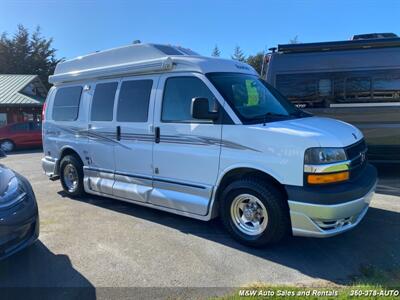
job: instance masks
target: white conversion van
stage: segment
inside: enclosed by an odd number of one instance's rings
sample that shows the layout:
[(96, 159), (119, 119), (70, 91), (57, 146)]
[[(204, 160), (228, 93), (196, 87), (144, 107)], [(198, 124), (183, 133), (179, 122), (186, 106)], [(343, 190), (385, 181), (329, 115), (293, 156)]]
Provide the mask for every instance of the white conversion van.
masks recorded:
[(203, 57), (185, 48), (152, 44), (138, 44), (99, 52), (59, 63), (49, 80), (54, 86), (49, 92), (44, 111), (43, 130), (44, 156), (42, 163), (45, 173), (52, 179), (59, 179), (66, 194), (76, 196), (86, 193), (109, 197), (202, 220), (209, 220), (219, 215), (228, 231), (240, 242), (253, 246), (262, 246), (279, 240), (290, 233), (297, 236), (328, 237), (348, 230), (356, 226), (366, 213), (376, 185), (376, 170), (366, 162), (366, 146), (361, 132), (349, 124), (328, 118), (314, 117), (294, 107), (272, 87), (263, 81), (249, 65), (231, 60)]

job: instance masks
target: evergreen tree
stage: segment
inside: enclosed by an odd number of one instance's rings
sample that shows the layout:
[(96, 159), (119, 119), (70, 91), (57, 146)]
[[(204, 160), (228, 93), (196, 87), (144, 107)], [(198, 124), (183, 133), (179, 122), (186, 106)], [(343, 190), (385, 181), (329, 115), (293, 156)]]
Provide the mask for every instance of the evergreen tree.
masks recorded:
[(233, 59), (238, 61), (245, 62), (246, 60), (246, 58), (243, 52), (239, 46), (236, 46), (234, 50), (234, 54), (230, 57)]
[(216, 57), (220, 57), (221, 52), (218, 47), (216, 44), (211, 54), (211, 56)]
[(247, 64), (251, 65), (262, 77), (263, 75), (262, 73), (261, 75), (262, 66), (264, 58), (264, 52), (258, 52), (258, 53), (254, 55), (250, 55), (246, 60)]
[(61, 60), (57, 60), (55, 55), (57, 50), (52, 47), (53, 40), (52, 38), (48, 39), (43, 37), (39, 27), (31, 34), (29, 32), (24, 26), (18, 25), (17, 31), (10, 39), (5, 31), (0, 37), (0, 73), (7, 74), (33, 74), (38, 75), (44, 84), (49, 87), (48, 78), (49, 75), (53, 74), (56, 64)]

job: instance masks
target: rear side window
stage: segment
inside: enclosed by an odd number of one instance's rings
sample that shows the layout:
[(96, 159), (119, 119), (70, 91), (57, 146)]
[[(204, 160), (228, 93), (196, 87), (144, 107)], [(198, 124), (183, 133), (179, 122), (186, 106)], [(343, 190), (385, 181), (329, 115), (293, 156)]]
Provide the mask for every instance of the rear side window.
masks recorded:
[(29, 127), (29, 124), (27, 123), (20, 123), (13, 125), (11, 128), (12, 131), (15, 132), (23, 132), (28, 131)]
[(29, 125), (29, 130), (32, 131), (41, 131), (42, 127), (42, 123), (40, 122), (30, 122)]
[(52, 116), (54, 121), (73, 121), (77, 119), (79, 111), (79, 107), (81, 96), (82, 90), (82, 86), (75, 86), (73, 87), (69, 87), (59, 88), (56, 93), (53, 106), (53, 112)]
[(199, 79), (195, 77), (175, 77), (167, 79), (164, 90), (164, 94), (162, 108), (162, 121), (169, 122), (175, 122), (186, 123), (195, 122), (197, 123), (202, 121), (192, 119), (191, 112), (191, 107), (192, 99), (197, 97), (208, 98), (210, 103), (210, 110), (213, 110), (217, 104), (215, 97), (204, 83)]
[(125, 81), (122, 83), (119, 95), (119, 99), (117, 113), (117, 121), (122, 122), (147, 122), (148, 117), (149, 103), (153, 80), (134, 80), (132, 81)]
[(112, 121), (113, 119), (114, 104), (115, 96), (118, 84), (117, 82), (111, 82), (107, 83), (103, 83), (97, 84), (95, 90), (92, 101), (91, 110), (91, 121)]

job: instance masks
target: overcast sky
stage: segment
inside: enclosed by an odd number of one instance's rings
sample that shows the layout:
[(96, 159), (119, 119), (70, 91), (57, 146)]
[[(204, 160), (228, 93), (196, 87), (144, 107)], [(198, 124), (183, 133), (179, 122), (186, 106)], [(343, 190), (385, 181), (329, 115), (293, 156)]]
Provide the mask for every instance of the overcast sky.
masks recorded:
[(95, 51), (128, 44), (137, 39), (147, 42), (175, 44), (190, 48), (204, 55), (210, 55), (213, 47), (217, 44), (221, 51), (223, 57), (230, 57), (235, 46), (239, 45), (247, 56), (280, 43), (286, 43), (297, 35), (300, 42), (311, 42), (348, 39), (352, 34), (375, 32), (394, 32), (400, 35), (400, 1), (370, 1), (366, 0), (306, 1), (254, 1), (250, 0), (234, 1), (203, 0), (199, 1), (190, 0), (180, 1), (133, 0), (129, 1), (117, 0), (108, 1), (62, 0), (53, 1), (0, 0), (0, 30), (13, 34), (18, 23), (32, 29), (40, 24), (44, 35), (54, 38), (54, 45), (58, 50), (58, 56), (69, 58)]

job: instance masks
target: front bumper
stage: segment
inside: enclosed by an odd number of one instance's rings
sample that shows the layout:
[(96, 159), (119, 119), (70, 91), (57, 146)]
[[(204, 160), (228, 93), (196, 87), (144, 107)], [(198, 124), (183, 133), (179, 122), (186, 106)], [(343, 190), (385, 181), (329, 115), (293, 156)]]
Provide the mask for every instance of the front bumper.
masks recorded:
[[(316, 189), (314, 198), (307, 201), (302, 197), (306, 194), (311, 195), (308, 189), (307, 193), (300, 193), (300, 201), (296, 200), (292, 191), (289, 194), (289, 202), (290, 216), (292, 227), (292, 232), (294, 236), (318, 237), (330, 237), (342, 233), (351, 229), (358, 225), (365, 215), (367, 211), (375, 190), (377, 181), (376, 169), (369, 165), (358, 179), (353, 182), (346, 183), (347, 190), (346, 191), (339, 188), (331, 187), (331, 191), (330, 196), (324, 197), (325, 190), (320, 194)], [(349, 195), (358, 195), (349, 199)], [(339, 191), (335, 195), (335, 189)], [(323, 187), (318, 188), (323, 190)]]
[(22, 201), (6, 209), (0, 209), (0, 260), (1, 260), (19, 251), (35, 242), (39, 236), (39, 223), (38, 208), (36, 202), (35, 196), (28, 182), (24, 178), (20, 178), (26, 187), (26, 196)]

